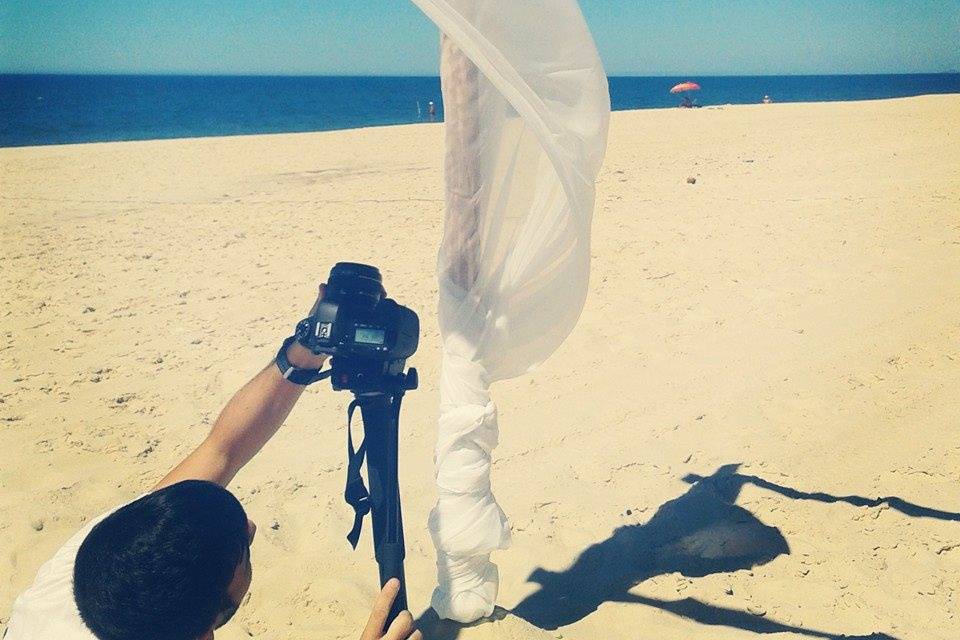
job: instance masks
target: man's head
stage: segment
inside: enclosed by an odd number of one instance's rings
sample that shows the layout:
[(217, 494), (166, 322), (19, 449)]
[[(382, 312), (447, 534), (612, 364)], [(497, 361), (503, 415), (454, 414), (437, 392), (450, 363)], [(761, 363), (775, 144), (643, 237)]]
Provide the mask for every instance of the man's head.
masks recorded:
[(83, 621), (100, 640), (197, 640), (210, 637), (213, 629), (225, 623), (234, 612), (249, 588), (251, 575), (249, 547), (255, 530), (237, 499), (228, 491), (213, 483), (192, 480), (178, 483), (150, 494), (116, 511), (94, 527), (79, 548), (74, 569), (74, 598)]

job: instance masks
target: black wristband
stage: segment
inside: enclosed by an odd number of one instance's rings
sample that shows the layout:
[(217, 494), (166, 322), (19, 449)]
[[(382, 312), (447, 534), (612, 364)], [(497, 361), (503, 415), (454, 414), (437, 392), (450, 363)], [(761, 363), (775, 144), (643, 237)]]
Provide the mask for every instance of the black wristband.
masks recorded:
[(290, 382), (303, 386), (311, 384), (328, 376), (327, 372), (321, 373), (320, 369), (310, 369), (298, 368), (291, 364), (287, 356), (287, 348), (296, 341), (296, 336), (291, 336), (284, 341), (277, 354), (275, 362), (282, 376)]

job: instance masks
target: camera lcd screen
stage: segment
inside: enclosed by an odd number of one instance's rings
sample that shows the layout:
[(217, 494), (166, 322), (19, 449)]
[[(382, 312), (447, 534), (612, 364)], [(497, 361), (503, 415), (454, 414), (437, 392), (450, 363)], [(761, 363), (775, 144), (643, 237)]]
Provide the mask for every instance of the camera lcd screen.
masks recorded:
[(383, 345), (385, 338), (385, 330), (380, 329), (360, 328), (356, 328), (354, 342), (364, 344)]

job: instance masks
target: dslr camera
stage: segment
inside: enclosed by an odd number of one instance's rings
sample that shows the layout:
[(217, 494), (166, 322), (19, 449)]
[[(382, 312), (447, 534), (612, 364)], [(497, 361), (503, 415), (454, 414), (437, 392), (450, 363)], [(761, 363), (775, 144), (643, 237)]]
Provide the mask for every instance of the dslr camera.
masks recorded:
[(417, 388), (416, 369), (404, 375), (405, 361), (417, 350), (419, 337), (419, 318), (414, 311), (386, 297), (379, 270), (373, 266), (341, 261), (333, 267), (327, 281), (324, 295), (307, 318), (298, 323), (295, 336), (298, 342), (316, 354), (331, 355), (331, 379), (334, 390), (349, 390), (356, 394), (386, 392), (399, 388), (406, 390)]

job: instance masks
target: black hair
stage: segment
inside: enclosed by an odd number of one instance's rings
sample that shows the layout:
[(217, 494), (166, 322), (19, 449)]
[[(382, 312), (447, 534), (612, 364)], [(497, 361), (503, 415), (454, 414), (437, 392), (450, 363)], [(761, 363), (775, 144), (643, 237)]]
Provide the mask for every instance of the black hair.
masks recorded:
[(75, 563), (73, 588), (76, 604), (83, 621), (99, 640), (196, 640), (210, 630), (225, 601), (228, 587), (248, 548), (247, 519), (243, 507), (229, 491), (211, 482), (188, 480), (158, 490), (119, 509), (94, 527), (79, 548)]

